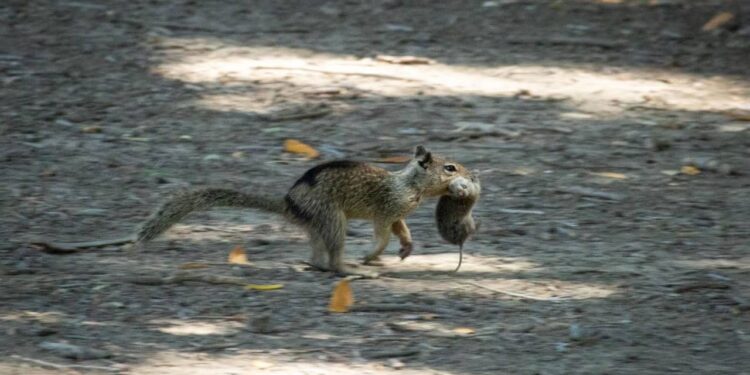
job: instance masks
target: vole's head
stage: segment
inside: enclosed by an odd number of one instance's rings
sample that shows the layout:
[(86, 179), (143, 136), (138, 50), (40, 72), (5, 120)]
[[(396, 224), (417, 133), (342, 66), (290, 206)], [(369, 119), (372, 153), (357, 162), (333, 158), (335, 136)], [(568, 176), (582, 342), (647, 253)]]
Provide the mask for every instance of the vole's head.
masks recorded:
[[(438, 155), (433, 154), (421, 145), (416, 147), (414, 158), (412, 162), (414, 168), (419, 176), (419, 180), (418, 184), (422, 187), (426, 196), (457, 195), (460, 187), (461, 181), (472, 181), (472, 174), (464, 166), (454, 161), (448, 160)], [(455, 186), (452, 192), (451, 186), (455, 181)]]
[(467, 177), (462, 176), (453, 180), (449, 185), (448, 189), (449, 191), (449, 195), (456, 198), (471, 198), (476, 201), (481, 191), (481, 186), (478, 178), (479, 174), (478, 170), (470, 171)]

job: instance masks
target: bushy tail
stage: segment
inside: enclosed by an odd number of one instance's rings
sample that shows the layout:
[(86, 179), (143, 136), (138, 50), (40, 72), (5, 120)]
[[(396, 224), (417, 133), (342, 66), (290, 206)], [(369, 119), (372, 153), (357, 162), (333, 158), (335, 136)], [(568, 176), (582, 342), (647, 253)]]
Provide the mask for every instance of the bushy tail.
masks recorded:
[(214, 207), (236, 207), (260, 209), (265, 211), (283, 214), (285, 207), (283, 199), (257, 194), (247, 193), (225, 189), (211, 188), (184, 192), (179, 194), (162, 205), (146, 222), (137, 233), (137, 242), (141, 242), (151, 240), (168, 229), (190, 213), (194, 211), (204, 210)]

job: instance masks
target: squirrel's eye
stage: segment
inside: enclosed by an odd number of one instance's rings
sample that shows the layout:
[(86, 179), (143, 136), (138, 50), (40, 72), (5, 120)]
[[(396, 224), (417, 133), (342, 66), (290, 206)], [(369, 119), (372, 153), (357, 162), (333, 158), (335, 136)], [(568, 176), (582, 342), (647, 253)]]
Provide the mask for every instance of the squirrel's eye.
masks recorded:
[(457, 170), (455, 166), (450, 164), (444, 166), (444, 170), (448, 172), (455, 172)]

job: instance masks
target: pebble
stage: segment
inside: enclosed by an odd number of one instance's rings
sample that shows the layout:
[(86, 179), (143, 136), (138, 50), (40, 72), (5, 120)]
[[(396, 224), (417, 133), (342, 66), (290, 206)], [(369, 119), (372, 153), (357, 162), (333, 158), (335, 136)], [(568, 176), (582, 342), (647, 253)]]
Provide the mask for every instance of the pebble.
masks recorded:
[(76, 345), (64, 343), (46, 341), (39, 344), (39, 347), (61, 357), (78, 360), (86, 360), (106, 358), (111, 357), (111, 353), (103, 350), (84, 347)]

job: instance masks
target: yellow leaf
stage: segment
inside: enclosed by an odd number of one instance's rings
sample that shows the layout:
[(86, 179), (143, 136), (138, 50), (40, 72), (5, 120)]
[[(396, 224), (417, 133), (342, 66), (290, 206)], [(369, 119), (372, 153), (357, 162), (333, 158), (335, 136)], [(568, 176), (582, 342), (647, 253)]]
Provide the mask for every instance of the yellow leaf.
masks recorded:
[(284, 284), (247, 284), (245, 287), (246, 290), (250, 290), (265, 291), (274, 290), (283, 288)]
[(721, 27), (731, 21), (735, 18), (734, 14), (730, 12), (725, 11), (718, 13), (714, 16), (707, 22), (702, 26), (702, 31), (711, 31)]
[(726, 110), (725, 114), (737, 120), (744, 121), (750, 121), (750, 110), (742, 109), (735, 109), (727, 111)]
[(101, 126), (94, 125), (92, 126), (87, 126), (82, 128), (81, 131), (84, 133), (100, 133), (103, 131), (102, 130)]
[(381, 158), (374, 161), (380, 163), (397, 164), (401, 164), (409, 162), (412, 158), (408, 156), (391, 156), (389, 157)]
[(334, 289), (331, 298), (329, 306), (329, 311), (334, 312), (341, 313), (348, 312), (350, 307), (354, 304), (353, 292), (352, 291), (349, 280), (345, 279), (340, 281)]
[(475, 333), (475, 331), (473, 328), (465, 327), (457, 327), (452, 330), (455, 333), (463, 335), (470, 335)]
[(700, 174), (702, 172), (697, 167), (690, 165), (684, 165), (686, 166), (682, 166), (681, 171), (683, 174), (692, 176)]
[(591, 173), (594, 175), (608, 178), (621, 180), (629, 178), (625, 175), (626, 174), (611, 172), (597, 172), (595, 173)]
[(286, 139), (283, 145), (284, 151), (291, 153), (301, 154), (306, 156), (311, 159), (317, 158), (320, 155), (318, 151), (312, 147), (295, 139)]
[(229, 254), (228, 258), (228, 262), (230, 263), (239, 264), (247, 264), (249, 263), (244, 249), (240, 246), (239, 245), (234, 248), (233, 248)]
[(210, 265), (202, 263), (196, 262), (190, 262), (182, 264), (177, 268), (182, 269), (199, 269), (206, 268), (210, 267)]

